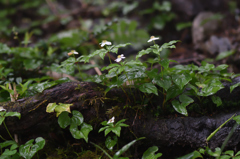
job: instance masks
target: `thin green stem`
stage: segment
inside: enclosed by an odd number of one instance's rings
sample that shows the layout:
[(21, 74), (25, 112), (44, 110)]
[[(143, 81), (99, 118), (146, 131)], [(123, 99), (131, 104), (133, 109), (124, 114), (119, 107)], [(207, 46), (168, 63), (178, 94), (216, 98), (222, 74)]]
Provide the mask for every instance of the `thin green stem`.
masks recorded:
[(206, 142), (208, 142), (220, 129), (229, 121), (237, 114), (235, 114), (227, 120), (221, 125), (212, 133), (207, 137)]
[(96, 144), (92, 142), (89, 142), (92, 144), (96, 147), (103, 151), (110, 159), (113, 159), (105, 150)]
[[(131, 87), (130, 86), (130, 91), (134, 99), (135, 104), (136, 102), (136, 100), (134, 95), (133, 94)], [(127, 73), (125, 72), (126, 73), (127, 81), (129, 81), (129, 85), (130, 83)]]
[(108, 51), (108, 55), (110, 63), (111, 64), (112, 64), (109, 52)]
[(126, 92), (122, 86), (119, 87), (122, 89), (126, 96), (129, 101), (130, 102), (131, 102), (129, 97), (128, 96)]
[(7, 140), (0, 135), (0, 138), (3, 140), (7, 141)]
[(13, 141), (15, 141), (9, 131), (5, 123), (5, 121), (3, 121), (4, 126), (6, 129), (10, 137)]

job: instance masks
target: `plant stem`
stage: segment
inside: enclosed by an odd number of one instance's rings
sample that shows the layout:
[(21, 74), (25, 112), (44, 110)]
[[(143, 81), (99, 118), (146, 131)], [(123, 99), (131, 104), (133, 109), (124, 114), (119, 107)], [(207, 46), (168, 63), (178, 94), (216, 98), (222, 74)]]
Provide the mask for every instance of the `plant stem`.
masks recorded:
[(237, 114), (235, 114), (231, 117), (221, 125), (212, 133), (207, 137), (206, 142), (208, 142), (220, 129), (229, 121)]
[(109, 52), (108, 51), (108, 55), (110, 63), (111, 64), (112, 64)]
[(3, 121), (4, 126), (6, 129), (10, 137), (13, 141), (15, 141), (9, 131), (5, 123), (5, 121)]
[(113, 159), (105, 150), (96, 144), (92, 142), (89, 142), (92, 144), (96, 147), (103, 151), (110, 159)]

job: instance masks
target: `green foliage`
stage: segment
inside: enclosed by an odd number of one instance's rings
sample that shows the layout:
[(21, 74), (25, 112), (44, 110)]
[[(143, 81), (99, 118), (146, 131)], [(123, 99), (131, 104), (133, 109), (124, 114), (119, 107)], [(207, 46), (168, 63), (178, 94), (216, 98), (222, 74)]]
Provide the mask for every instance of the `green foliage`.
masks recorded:
[(34, 140), (34, 139), (31, 140), (27, 142), (23, 145), (22, 144), (19, 148), (19, 152), (20, 156), (21, 156), (26, 159), (30, 159), (34, 156), (36, 152), (42, 149), (43, 149), (43, 148), (45, 144), (45, 140), (41, 137), (39, 137), (35, 139), (35, 144), (33, 144)]
[(132, 47), (136, 49), (141, 49), (149, 36), (149, 35), (146, 31), (142, 29), (137, 29), (138, 25), (137, 21), (133, 21), (127, 22), (126, 20), (122, 20), (117, 23), (116, 23), (109, 27), (109, 31), (101, 38), (112, 40), (110, 41), (114, 41), (114, 43), (119, 44), (125, 43), (127, 41), (131, 41)]
[(53, 103), (49, 103), (46, 109), (46, 112), (50, 113), (54, 112), (55, 109), (56, 115), (57, 118), (62, 112), (66, 111), (70, 113), (71, 113), (70, 108), (71, 105), (72, 107), (72, 104), (68, 104), (58, 103), (59, 104)]
[(110, 156), (104, 149), (97, 145), (91, 142), (91, 144), (92, 144), (103, 151), (110, 159), (130, 159), (127, 157), (120, 157), (123, 153), (127, 151), (135, 142), (139, 140), (144, 139), (144, 137), (140, 137), (142, 138), (139, 138), (135, 140), (132, 141), (124, 146), (119, 150), (115, 153), (113, 157)]
[(153, 147), (149, 147), (144, 153), (142, 157), (142, 159), (157, 159), (157, 158), (162, 156), (162, 154), (160, 153), (154, 154), (158, 151), (158, 147), (156, 146), (151, 146)]
[[(58, 117), (58, 122), (60, 127), (64, 129), (68, 126), (70, 126), (70, 128), (69, 129), (72, 135), (75, 139), (79, 139), (83, 138), (87, 143), (88, 141), (88, 136), (89, 132), (93, 130), (93, 127), (91, 125), (87, 124), (84, 122), (84, 118), (80, 112), (75, 110), (73, 112), (72, 110), (72, 115), (71, 119), (68, 115), (68, 111), (70, 114), (69, 105), (66, 110), (61, 111), (60, 115)], [(79, 128), (80, 126), (80, 130)]]
[[(66, 78), (54, 81), (50, 76), (41, 77), (48, 71), (53, 71), (62, 74), (68, 74), (86, 81), (94, 81), (103, 84), (107, 86), (106, 93), (113, 88), (117, 87), (125, 90), (124, 84), (130, 89), (133, 97), (132, 88), (141, 91), (143, 96), (143, 101), (134, 101), (134, 104), (151, 102), (152, 95), (163, 96), (163, 103), (158, 106), (158, 110), (165, 109), (165, 106), (172, 106), (175, 111), (186, 116), (188, 115), (188, 106), (196, 100), (202, 101), (203, 98), (210, 97), (212, 101), (217, 107), (223, 104), (221, 99), (214, 94), (223, 88), (222, 81), (230, 81), (237, 76), (227, 72), (228, 65), (224, 64), (216, 67), (203, 61), (200, 67), (192, 65), (183, 66), (179, 65), (169, 69), (169, 63), (174, 61), (163, 57), (163, 52), (167, 49), (175, 49), (175, 44), (180, 41), (175, 40), (159, 45), (153, 41), (153, 45), (143, 50), (149, 36), (147, 33), (153, 29), (158, 30), (162, 30), (166, 24), (174, 19), (175, 15), (171, 10), (171, 3), (167, 1), (160, 2), (156, 1), (152, 2), (152, 7), (147, 9), (142, 10), (139, 7), (141, 2), (123, 2), (113, 1), (109, 4), (104, 1), (97, 1), (85, 0), (84, 3), (90, 3), (89, 6), (98, 4), (102, 6), (101, 12), (104, 17), (110, 15), (113, 17), (120, 13), (124, 16), (131, 13), (135, 9), (142, 15), (150, 17), (148, 22), (144, 25), (149, 29), (142, 27), (139, 21), (132, 21), (125, 17), (119, 20), (111, 20), (107, 24), (105, 19), (99, 19), (99, 24), (96, 24), (94, 20), (84, 18), (79, 20), (81, 26), (76, 29), (54, 33), (49, 37), (48, 41), (44, 41), (32, 42), (37, 39), (35, 35), (43, 35), (42, 29), (37, 29), (42, 25), (58, 21), (63, 28), (76, 17), (70, 16), (66, 18), (52, 14), (51, 8), (47, 6), (45, 1), (10, 0), (1, 0), (0, 5), (3, 6), (0, 11), (1, 24), (0, 28), (1, 42), (4, 42), (13, 35), (15, 40), (13, 43), (0, 43), (0, 101), (9, 101), (9, 94), (16, 99), (25, 97), (40, 93), (46, 89), (61, 83), (71, 81)], [(71, 104), (55, 103), (50, 103), (47, 108), (47, 112), (57, 112), (59, 126), (64, 129), (68, 127), (72, 135), (76, 139), (84, 139), (87, 143), (89, 132), (93, 130), (92, 126), (84, 122), (84, 118), (80, 112), (74, 110), (69, 116)], [(0, 158), (32, 158), (36, 152), (43, 148), (45, 144), (45, 140), (40, 137), (35, 140), (36, 144), (33, 144), (34, 140), (30, 140), (23, 145), (19, 145), (14, 141), (8, 140), (0, 144), (1, 149), (5, 149), (3, 150)], [(129, 47), (130, 43), (125, 42), (131, 42), (131, 47), (136, 50), (143, 49), (139, 51), (135, 59), (120, 61), (116, 63), (111, 60), (109, 65), (102, 67), (103, 75), (89, 78), (81, 76), (83, 70), (98, 67), (101, 63), (99, 59), (103, 59), (111, 53), (118, 54), (119, 48)], [(113, 151), (118, 142), (122, 126), (127, 127), (128, 125), (124, 124), (125, 118), (115, 123), (102, 122), (103, 127), (98, 132), (104, 131), (106, 139), (105, 144), (108, 150)], [(213, 153), (210, 149), (206, 148), (206, 150), (195, 151), (180, 158), (203, 158), (202, 155), (214, 156), (220, 158), (239, 158), (239, 152), (234, 156), (233, 150), (222, 153), (218, 147)], [(18, 20), (27, 22), (19, 27), (11, 27), (16, 25), (16, 21), (11, 21), (15, 14), (30, 9), (32, 16), (39, 16), (42, 20), (33, 20), (28, 18)], [(96, 145), (95, 146), (99, 148), (110, 158), (126, 158), (128, 157), (119, 157), (131, 147), (138, 139), (127, 144), (117, 151), (113, 157), (100, 147)], [(159, 150), (156, 146), (152, 146), (144, 153), (142, 158), (157, 158), (161, 156), (161, 153), (154, 154)], [(16, 116), (20, 118), (20, 114), (16, 112), (8, 112), (0, 110), (0, 125), (2, 124), (6, 127), (4, 121), (6, 116)], [(98, 46), (92, 44), (98, 43), (102, 39), (107, 39), (113, 42), (114, 45), (103, 46), (101, 49), (95, 50)], [(235, 53), (235, 50), (220, 53), (215, 60), (221, 60)], [(176, 29), (181, 30), (192, 25), (191, 22), (177, 24)], [(71, 49), (76, 49), (81, 55), (67, 57), (67, 53)], [(202, 22), (203, 24), (210, 20), (219, 19), (223, 17), (221, 14), (216, 14)], [(146, 61), (142, 61), (142, 56), (152, 54), (153, 58)], [(236, 3), (228, 2), (232, 12), (236, 7)], [(237, 83), (230, 87), (230, 92), (240, 85)], [(84, 65), (94, 60), (97, 64), (93, 65)], [(232, 118), (240, 123), (239, 116)], [(159, 69), (153, 68), (153, 66), (159, 66)], [(79, 71), (76, 75), (76, 67)], [(18, 45), (18, 47), (9, 47)]]
[(161, 5), (158, 1), (155, 1), (152, 6), (151, 8), (141, 11), (140, 14), (147, 15), (145, 14), (150, 14), (155, 16), (152, 16), (150, 21), (149, 28), (151, 29), (155, 28), (153, 29), (161, 30), (166, 26), (167, 22), (169, 22), (174, 19), (176, 15), (172, 12), (171, 11), (171, 2), (167, 1), (163, 1)]
[(123, 122), (127, 120), (125, 119), (123, 119), (119, 121), (115, 124), (113, 123), (107, 123), (107, 121), (102, 122), (101, 124), (105, 126), (106, 127), (101, 128), (99, 131), (99, 132), (104, 131), (105, 133), (105, 137), (108, 133), (112, 132), (115, 133), (119, 138), (120, 136), (121, 127), (128, 127), (128, 125), (123, 123)]
[(193, 152), (178, 158), (176, 159), (192, 159), (203, 158), (201, 154), (197, 151), (193, 151)]
[[(24, 144), (23, 145), (19, 145), (12, 137), (5, 123), (4, 124), (5, 117), (7, 117), (11, 116), (11, 117), (15, 116), (19, 118), (20, 120), (21, 114), (17, 112), (6, 112), (6, 110), (2, 111), (1, 109), (0, 111), (0, 125), (4, 125), (9, 135), (12, 139), (13, 140), (6, 140), (0, 135), (1, 138), (5, 140), (4, 142), (0, 143), (0, 147), (1, 151), (0, 156), (1, 159), (16, 158), (20, 158), (20, 156), (26, 159), (31, 159), (39, 150), (43, 149), (43, 148), (45, 144), (45, 140), (41, 137), (36, 138), (35, 140), (35, 144), (33, 144), (34, 140), (30, 140)], [(17, 148), (19, 148), (19, 152), (18, 152)], [(10, 148), (6, 148), (9, 147), (10, 145)], [(4, 148), (4, 152), (3, 150)]]
[(20, 119), (21, 118), (21, 114), (17, 112), (12, 112), (0, 111), (0, 126), (2, 124), (6, 117), (11, 116), (13, 117), (14, 116), (18, 117)]

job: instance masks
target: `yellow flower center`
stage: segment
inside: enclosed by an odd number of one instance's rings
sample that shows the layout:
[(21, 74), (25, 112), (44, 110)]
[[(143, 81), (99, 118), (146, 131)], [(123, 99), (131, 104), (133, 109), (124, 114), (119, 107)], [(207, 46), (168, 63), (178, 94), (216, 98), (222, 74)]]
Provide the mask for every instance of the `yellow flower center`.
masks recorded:
[(150, 39), (154, 39), (155, 37), (156, 36), (151, 36)]
[(108, 41), (104, 40), (103, 39), (102, 43), (106, 43)]
[(121, 55), (118, 55), (117, 58), (121, 58)]

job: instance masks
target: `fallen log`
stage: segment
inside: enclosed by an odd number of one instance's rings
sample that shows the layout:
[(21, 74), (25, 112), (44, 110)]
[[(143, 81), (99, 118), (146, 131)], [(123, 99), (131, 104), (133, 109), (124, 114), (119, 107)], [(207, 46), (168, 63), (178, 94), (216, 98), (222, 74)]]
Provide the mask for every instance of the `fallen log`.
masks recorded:
[[(139, 105), (134, 108), (123, 109), (125, 105), (134, 106), (136, 101), (141, 101), (143, 94), (136, 89), (125, 88), (123, 89), (111, 89), (106, 95), (104, 94), (105, 86), (91, 82), (68, 82), (56, 86), (34, 96), (18, 100), (14, 102), (1, 103), (0, 105), (9, 111), (13, 111), (21, 113), (21, 118), (20, 120), (14, 117), (6, 118), (6, 125), (12, 134), (18, 134), (21, 142), (40, 136), (45, 137), (58, 126), (56, 117), (54, 113), (46, 113), (46, 108), (49, 103), (72, 103), (71, 110), (78, 110), (83, 114), (85, 122), (93, 125), (95, 133), (93, 132), (95, 136), (100, 127), (100, 122), (109, 119), (110, 115), (115, 115), (118, 120), (126, 118), (132, 132), (137, 137), (144, 137), (148, 138), (144, 142), (144, 147), (155, 145), (159, 147), (161, 152), (164, 154), (164, 150), (169, 153), (169, 148), (176, 151), (177, 146), (180, 154), (184, 155), (182, 149), (187, 148), (189, 150), (193, 150), (200, 147), (209, 146), (213, 148), (221, 146), (227, 136), (235, 123), (233, 120), (229, 122), (206, 144), (206, 138), (219, 126), (234, 114), (240, 114), (239, 108), (236, 108), (230, 112), (220, 112), (211, 116), (207, 116), (187, 117), (180, 115), (177, 116), (171, 115), (159, 117), (155, 117), (153, 111), (157, 111), (155, 104), (162, 103), (162, 97), (152, 97), (152, 106), (147, 106)], [(229, 102), (234, 102), (237, 106), (240, 100), (239, 97), (240, 88), (236, 88), (230, 95), (229, 86), (238, 82), (240, 78), (236, 78), (232, 83), (225, 83), (225, 88), (217, 93), (224, 103)], [(240, 141), (240, 127), (237, 128), (233, 135), (229, 141), (227, 147), (232, 149), (238, 145)], [(129, 131), (123, 131), (122, 139), (126, 138), (128, 140), (134, 139), (132, 134), (129, 138)], [(5, 128), (1, 124), (0, 129), (1, 135), (6, 136)], [(91, 141), (91, 131), (89, 139)], [(110, 114), (106, 115), (107, 110)]]

